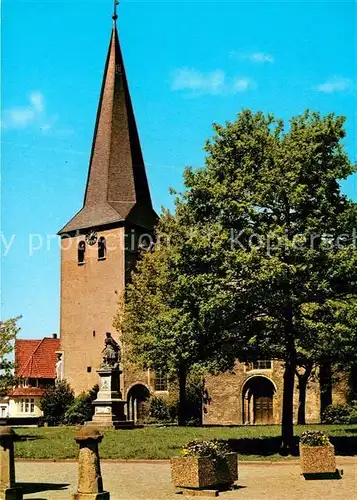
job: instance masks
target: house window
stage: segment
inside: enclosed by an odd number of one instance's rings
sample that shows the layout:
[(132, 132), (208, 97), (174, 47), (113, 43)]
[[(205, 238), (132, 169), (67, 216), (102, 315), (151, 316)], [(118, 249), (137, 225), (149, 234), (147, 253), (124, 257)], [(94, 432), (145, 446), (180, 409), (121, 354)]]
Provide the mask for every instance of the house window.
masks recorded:
[(78, 265), (84, 264), (85, 262), (85, 243), (84, 241), (80, 241), (78, 245)]
[(106, 257), (106, 241), (104, 237), (100, 237), (98, 241), (98, 260), (104, 260)]
[(155, 391), (167, 391), (168, 389), (168, 380), (167, 375), (162, 373), (163, 372), (156, 372), (155, 375)]
[(251, 367), (251, 369), (255, 369), (253, 370), (259, 369), (263, 370), (272, 368), (272, 364), (271, 360), (260, 360), (252, 362)]
[(35, 408), (34, 399), (32, 398), (24, 398), (20, 400), (20, 407), (21, 413), (33, 413), (35, 412)]

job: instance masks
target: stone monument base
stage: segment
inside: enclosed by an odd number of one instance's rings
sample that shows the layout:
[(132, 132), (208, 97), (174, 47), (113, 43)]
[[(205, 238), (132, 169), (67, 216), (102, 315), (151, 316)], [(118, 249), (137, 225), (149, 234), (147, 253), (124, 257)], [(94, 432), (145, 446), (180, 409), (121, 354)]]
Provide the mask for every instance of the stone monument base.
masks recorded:
[(101, 368), (98, 372), (100, 379), (100, 389), (97, 396), (97, 399), (92, 402), (94, 409), (94, 413), (92, 421), (86, 422), (85, 425), (90, 425), (101, 429), (108, 428), (116, 429), (133, 428), (135, 423), (126, 419), (125, 411), (126, 401), (121, 399), (120, 386), (120, 375), (121, 371), (117, 368)]
[(88, 426), (92, 426), (101, 429), (101, 430), (106, 429), (112, 429), (116, 430), (121, 429), (133, 429), (135, 426), (134, 421), (130, 421), (126, 420), (120, 421), (116, 420), (118, 421), (106, 422), (90, 421), (86, 421), (84, 425)]
[(85, 425), (91, 425), (101, 429), (110, 428), (115, 429), (134, 428), (134, 421), (126, 420), (123, 410), (124, 404), (125, 406), (125, 401), (100, 401), (96, 400), (93, 404), (95, 405), (95, 413), (92, 420), (85, 423)]

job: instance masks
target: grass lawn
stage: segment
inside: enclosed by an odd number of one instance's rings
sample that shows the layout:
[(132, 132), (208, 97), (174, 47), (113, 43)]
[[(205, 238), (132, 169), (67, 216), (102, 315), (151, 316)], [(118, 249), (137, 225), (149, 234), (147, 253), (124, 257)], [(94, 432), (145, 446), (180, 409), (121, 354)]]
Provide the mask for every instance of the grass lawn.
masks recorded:
[[(237, 427), (147, 427), (130, 430), (104, 430), (104, 438), (100, 447), (100, 454), (102, 459), (167, 459), (178, 454), (180, 448), (188, 442), (195, 439), (201, 440), (217, 438), (229, 440), (234, 449), (238, 451), (240, 460), (279, 460), (283, 458), (278, 454), (280, 426), (239, 426)], [(78, 447), (74, 440), (76, 427), (59, 427), (55, 428), (19, 428), (15, 430), (21, 438), (16, 444), (16, 458), (41, 459), (73, 459), (77, 457)], [(309, 426), (295, 426), (295, 434), (298, 435), (305, 430), (314, 428), (325, 431), (330, 437), (336, 449), (336, 454), (351, 455), (357, 455), (357, 425), (309, 425)]]

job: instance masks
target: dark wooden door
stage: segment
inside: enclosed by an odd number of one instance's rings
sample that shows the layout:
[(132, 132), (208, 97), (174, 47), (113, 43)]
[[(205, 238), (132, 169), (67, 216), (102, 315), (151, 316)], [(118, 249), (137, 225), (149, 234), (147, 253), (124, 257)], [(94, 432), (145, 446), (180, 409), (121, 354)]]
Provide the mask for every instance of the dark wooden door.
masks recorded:
[(273, 423), (273, 400), (272, 396), (267, 396), (257, 395), (254, 399), (254, 424), (269, 424)]

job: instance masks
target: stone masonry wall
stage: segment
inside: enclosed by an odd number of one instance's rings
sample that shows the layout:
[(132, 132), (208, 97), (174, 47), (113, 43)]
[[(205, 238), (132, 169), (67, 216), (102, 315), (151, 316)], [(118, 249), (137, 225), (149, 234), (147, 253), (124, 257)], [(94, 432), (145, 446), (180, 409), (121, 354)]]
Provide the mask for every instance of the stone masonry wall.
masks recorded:
[[(236, 425), (243, 424), (243, 395), (246, 383), (253, 377), (261, 376), (267, 378), (274, 384), (273, 409), (273, 423), (280, 424), (281, 420), (282, 406), (283, 382), (283, 364), (277, 361), (273, 361), (271, 369), (250, 370), (246, 364), (237, 362), (233, 371), (215, 376), (209, 375), (205, 377), (205, 384), (207, 391), (208, 400), (205, 405), (203, 418), (206, 425)], [(306, 401), (306, 423), (318, 423), (320, 419), (320, 399), (319, 384), (316, 377), (313, 377), (308, 385)], [(339, 402), (345, 400), (346, 388), (345, 384), (341, 381), (338, 386), (334, 387), (334, 402)], [(294, 395), (294, 420), (297, 421), (298, 405), (298, 383), (296, 379)]]

